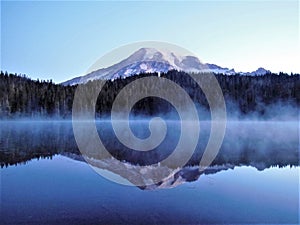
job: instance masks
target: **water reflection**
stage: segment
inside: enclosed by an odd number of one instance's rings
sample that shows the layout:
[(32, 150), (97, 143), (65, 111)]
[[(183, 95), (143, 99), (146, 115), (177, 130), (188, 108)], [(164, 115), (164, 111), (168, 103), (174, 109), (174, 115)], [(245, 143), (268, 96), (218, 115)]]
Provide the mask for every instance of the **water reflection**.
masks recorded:
[(22, 121), (17, 122), (14, 121), (10, 122), (0, 122), (0, 159), (1, 167), (18, 164), (19, 163), (25, 163), (30, 160), (36, 158), (51, 158), (53, 155), (65, 152), (80, 154), (77, 148), (75, 140), (73, 135), (71, 122), (33, 121)]
[[(194, 155), (184, 168), (172, 168), (159, 166), (159, 164), (151, 165), (165, 158), (172, 152), (180, 134), (180, 123), (172, 121), (167, 122), (168, 132), (166, 138), (161, 145), (152, 151), (146, 152), (138, 152), (124, 147), (116, 138), (109, 122), (107, 121), (97, 121), (97, 128), (101, 138), (109, 151), (115, 158), (99, 153), (99, 150), (91, 148), (87, 142), (87, 150), (83, 156), (83, 158), (77, 147), (72, 128), (72, 123), (69, 121), (41, 121), (37, 122), (27, 121), (21, 121), (17, 122), (1, 122), (0, 135), (0, 159), (1, 167), (23, 163), (35, 158), (50, 158), (54, 155), (61, 154), (77, 160), (88, 161), (95, 169), (106, 170), (114, 173), (124, 178), (135, 185), (148, 189), (170, 187), (176, 186), (184, 182), (197, 180), (201, 174), (197, 167), (208, 140), (210, 128), (209, 122), (201, 122), (201, 129), (200, 140)], [(247, 122), (228, 122), (225, 138), (221, 149), (218, 155), (210, 167), (204, 173), (213, 173), (236, 166), (245, 165), (253, 166), (259, 170), (263, 170), (272, 166), (299, 166), (299, 132), (297, 123), (293, 122), (257, 122), (249, 121)], [(147, 121), (132, 121), (131, 126), (134, 133), (140, 137), (146, 137), (148, 135)], [(155, 174), (165, 174), (165, 179), (155, 183), (155, 185), (148, 185), (145, 181)], [(148, 165), (147, 169), (141, 172), (140, 165)], [(119, 161), (125, 162), (126, 170), (123, 168), (124, 164)], [(138, 174), (143, 176), (138, 177)]]
[[(1, 173), (1, 224), (198, 224), (299, 224), (299, 158), (298, 123), (278, 122), (229, 122), (221, 150), (211, 166), (201, 174), (197, 166), (209, 135), (209, 123), (201, 123), (200, 141), (194, 155), (187, 165), (180, 168), (170, 168), (157, 165), (148, 165), (142, 172), (136, 161), (146, 165), (168, 155), (168, 151), (163, 150), (167, 147), (172, 147), (178, 134), (178, 123), (168, 124), (171, 129), (162, 147), (156, 149), (145, 157), (132, 151), (125, 151), (115, 139), (108, 122), (97, 122), (97, 128), (107, 147), (116, 158), (105, 156), (96, 151), (87, 151), (87, 155), (81, 155), (77, 148), (72, 129), (72, 123), (58, 121), (24, 122), (0, 122), (0, 153)], [(110, 182), (93, 171), (86, 162), (87, 160), (94, 170), (99, 170), (103, 173), (111, 173), (138, 187), (131, 187)], [(146, 122), (132, 122), (132, 131), (141, 137), (147, 136)], [(153, 177), (153, 173), (165, 174), (164, 180), (148, 186), (146, 180)], [(40, 159), (38, 158), (51, 158), (52, 160)], [(151, 160), (146, 159), (153, 156)], [(118, 159), (123, 160), (122, 164)]]
[(108, 181), (92, 171), (90, 167), (85, 163), (62, 156), (54, 156), (52, 160), (33, 160), (26, 165), (8, 167), (1, 170), (2, 181), (1, 188), (1, 224), (299, 224), (299, 168), (281, 168), (275, 167), (258, 172), (255, 168), (244, 166), (213, 174), (203, 175), (196, 182), (189, 182), (171, 189), (161, 189), (153, 191), (143, 191), (138, 188), (121, 185)]

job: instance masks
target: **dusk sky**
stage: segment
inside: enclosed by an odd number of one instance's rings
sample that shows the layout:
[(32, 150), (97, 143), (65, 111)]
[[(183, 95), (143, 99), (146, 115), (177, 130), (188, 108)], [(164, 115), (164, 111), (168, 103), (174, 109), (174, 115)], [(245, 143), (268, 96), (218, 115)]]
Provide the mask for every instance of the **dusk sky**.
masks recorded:
[(299, 20), (299, 1), (234, 1), (162, 2), (105, 2), (101, 1), (79, 2), (75, 1), (65, 2), (39, 2), (1, 1), (1, 70), (25, 74), (34, 79), (51, 79), (55, 82), (61, 82), (79, 75), (83, 75), (94, 62), (106, 53), (118, 47), (132, 42), (152, 40), (167, 42), (178, 45), (195, 53), (201, 61), (212, 63), (225, 67), (233, 68), (237, 71), (252, 71), (261, 66), (274, 72), (284, 71), (300, 73)]

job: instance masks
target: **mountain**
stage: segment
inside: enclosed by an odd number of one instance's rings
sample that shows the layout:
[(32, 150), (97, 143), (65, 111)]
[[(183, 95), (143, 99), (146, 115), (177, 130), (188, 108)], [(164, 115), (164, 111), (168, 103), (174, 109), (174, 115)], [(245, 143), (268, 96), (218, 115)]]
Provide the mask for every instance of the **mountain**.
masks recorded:
[[(184, 183), (197, 181), (202, 175), (210, 175), (229, 170), (242, 166), (242, 164), (238, 163), (224, 163), (210, 166), (203, 171), (199, 171), (199, 166), (196, 165), (192, 166), (185, 166), (174, 169), (169, 168), (165, 166), (157, 165), (151, 165), (144, 167), (137, 165), (132, 164), (128, 162), (121, 162), (114, 158), (108, 158), (102, 159), (90, 158), (86, 156), (73, 153), (63, 152), (65, 153), (59, 153), (64, 156), (77, 161), (86, 162), (90, 164), (96, 171), (108, 171), (127, 180), (130, 184), (135, 185), (141, 189), (146, 190), (167, 189), (176, 187)], [(247, 165), (257, 169), (259, 171), (263, 171), (271, 166), (263, 162), (254, 161), (252, 162), (248, 162)], [(157, 174), (165, 174), (166, 176), (160, 182), (154, 183), (154, 180), (160, 176)]]
[(220, 73), (230, 75), (235, 75), (236, 73), (234, 69), (224, 68), (214, 64), (210, 64), (208, 63), (206, 64), (209, 69), (206, 71), (201, 70), (203, 71), (201, 72), (210, 72), (218, 74), (222, 74)]
[[(235, 69), (224, 68), (214, 64), (205, 63), (201, 63), (197, 57), (188, 55), (184, 55), (176, 53), (166, 50), (158, 50), (154, 48), (141, 48), (132, 54), (127, 58), (113, 65), (106, 68), (102, 68), (94, 71), (84, 76), (78, 77), (72, 79), (62, 83), (64, 85), (75, 85), (81, 83), (86, 83), (89, 81), (100, 79), (111, 80), (118, 78), (125, 78), (137, 74), (143, 73), (166, 72), (170, 70), (175, 70), (189, 72), (210, 72), (218, 74), (236, 75)], [(240, 73), (246, 75), (264, 75), (270, 71), (260, 68), (257, 70), (252, 72)]]
[(252, 72), (245, 72), (247, 73), (241, 72), (242, 75), (255, 76), (261, 76), (272, 72), (269, 70), (264, 69), (264, 68), (261, 67), (256, 70)]
[[(142, 167), (138, 165), (131, 164), (127, 162), (121, 162), (114, 158), (108, 158), (102, 159), (90, 158), (86, 156), (82, 155), (78, 155), (73, 153), (63, 153), (62, 155), (75, 160), (89, 163), (93, 167), (95, 171), (105, 173), (104, 171), (108, 171), (113, 174), (119, 176), (123, 179), (123, 182), (136, 186), (143, 190), (149, 190), (164, 189), (173, 188), (187, 182), (192, 182), (198, 180), (202, 174), (208, 175), (209, 174), (213, 174), (230, 169), (234, 169), (236, 165), (230, 164), (216, 165), (208, 167), (205, 171), (201, 172), (199, 170), (199, 166), (186, 166), (173, 169), (166, 166), (156, 165), (151, 165)], [(163, 174), (166, 176), (161, 179), (161, 174)], [(158, 178), (159, 182), (155, 182)]]

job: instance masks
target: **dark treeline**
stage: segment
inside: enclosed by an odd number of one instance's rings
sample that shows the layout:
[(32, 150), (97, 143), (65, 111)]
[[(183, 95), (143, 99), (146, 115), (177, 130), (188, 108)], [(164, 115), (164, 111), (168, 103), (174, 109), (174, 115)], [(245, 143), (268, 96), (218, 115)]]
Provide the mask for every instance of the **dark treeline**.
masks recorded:
[[(56, 117), (67, 118), (71, 116), (73, 100), (77, 85), (73, 86), (64, 86), (59, 84), (55, 84), (50, 81), (34, 81), (24, 76), (1, 72), (0, 77), (0, 118), (29, 117)], [(281, 102), (293, 105), (299, 106), (300, 100), (300, 89), (299, 74), (290, 75), (282, 73), (277, 74), (267, 74), (263, 76), (223, 75), (221, 74), (215, 75), (222, 89), (225, 99), (226, 104), (232, 103), (237, 106), (238, 110), (244, 114), (255, 112), (264, 115), (267, 106), (276, 103)], [(96, 108), (97, 115), (102, 116), (109, 115), (114, 100), (121, 89), (131, 82), (139, 78), (149, 76), (158, 76), (157, 72), (152, 74), (142, 74), (124, 79), (117, 79), (113, 81), (107, 81), (100, 93), (97, 101)], [(183, 72), (173, 71), (169, 72), (160, 76), (170, 79), (180, 85), (190, 96), (196, 105), (202, 106), (208, 109), (208, 104), (204, 94), (190, 76)], [(172, 106), (159, 98), (149, 97), (138, 102), (132, 110), (133, 114), (145, 114), (149, 115), (166, 113), (172, 111)], [(96, 85), (99, 81), (85, 83), (87, 92), (94, 88), (100, 88)], [(83, 110), (91, 102), (83, 98), (81, 104)], [(132, 95), (142, 90), (135, 90), (133, 86)], [(205, 77), (207, 75), (202, 73), (197, 75)], [(152, 84), (145, 84), (145, 88), (150, 86)], [(180, 96), (178, 96), (178, 101), (181, 101)]]
[(73, 99), (74, 91), (74, 87), (63, 86), (52, 83), (52, 81), (34, 81), (28, 78), (24, 75), (20, 75), (4, 73), (1, 70), (0, 81), (0, 117), (13, 117), (24, 116), (28, 117), (43, 116), (57, 116), (66, 117), (70, 115)]

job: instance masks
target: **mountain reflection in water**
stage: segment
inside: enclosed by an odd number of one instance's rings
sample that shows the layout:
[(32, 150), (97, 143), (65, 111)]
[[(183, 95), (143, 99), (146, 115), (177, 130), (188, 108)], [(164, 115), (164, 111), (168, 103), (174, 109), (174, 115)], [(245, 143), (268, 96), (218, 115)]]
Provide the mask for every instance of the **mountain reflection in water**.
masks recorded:
[[(168, 134), (161, 145), (145, 155), (129, 149), (123, 148), (114, 135), (108, 121), (96, 122), (101, 139), (114, 158), (105, 156), (97, 151), (86, 151), (83, 155), (78, 150), (70, 121), (10, 122), (2, 122), (0, 126), (1, 199), (1, 224), (299, 224), (299, 159), (298, 122), (228, 122), (224, 141), (219, 153), (211, 166), (203, 172), (199, 172), (199, 161), (208, 139), (210, 126), (208, 122), (201, 122), (199, 143), (192, 158), (186, 165), (179, 168), (169, 168), (156, 163), (170, 154), (179, 135), (180, 127), (176, 122), (168, 122)], [(142, 138), (149, 135), (146, 121), (134, 121), (131, 125), (134, 134)], [(126, 186), (111, 182), (94, 172), (112, 174), (124, 182), (138, 187)], [(160, 182), (149, 184), (149, 180), (157, 173), (166, 175)]]
[[(54, 122), (50, 121), (24, 121), (12, 122), (7, 122), (1, 122), (0, 135), (0, 159), (1, 167), (23, 163), (35, 158), (50, 158), (56, 154), (60, 154), (76, 160), (88, 161), (95, 169), (107, 170), (119, 175), (140, 188), (149, 189), (173, 187), (185, 182), (197, 180), (201, 174), (197, 166), (200, 160), (208, 140), (210, 128), (209, 122), (201, 122), (200, 140), (198, 146), (189, 162), (183, 168), (170, 168), (152, 165), (167, 157), (172, 151), (176, 145), (180, 132), (180, 123), (173, 121), (167, 122), (168, 130), (167, 136), (160, 146), (155, 149), (145, 153), (132, 150), (125, 147), (118, 141), (114, 134), (110, 121), (100, 121), (96, 122), (99, 135), (104, 144), (110, 152), (115, 158), (101, 154), (97, 151), (80, 153), (77, 146), (73, 133), (72, 124), (70, 121), (58, 121)], [(237, 166), (248, 165), (263, 170), (272, 166), (299, 166), (299, 141), (298, 137), (299, 133), (297, 123), (293, 122), (283, 122), (245, 121), (243, 122), (228, 122), (224, 141), (219, 153), (211, 166), (204, 171), (205, 174), (212, 173)], [(147, 121), (131, 121), (131, 130), (138, 136), (142, 138), (147, 136)], [(148, 185), (143, 181), (149, 179), (150, 175), (155, 173), (166, 173), (165, 179), (152, 185)], [(137, 183), (137, 174), (140, 174), (140, 165), (146, 166), (142, 175)], [(122, 169), (125, 163), (127, 170)]]

